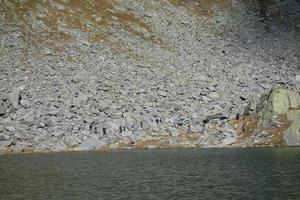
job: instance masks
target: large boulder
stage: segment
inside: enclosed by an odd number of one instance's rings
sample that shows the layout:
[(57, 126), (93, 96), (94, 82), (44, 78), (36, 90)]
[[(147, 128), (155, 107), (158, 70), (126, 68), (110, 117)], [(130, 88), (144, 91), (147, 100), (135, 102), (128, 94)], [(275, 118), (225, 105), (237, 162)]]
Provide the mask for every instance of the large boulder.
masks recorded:
[(290, 117), (292, 118), (296, 118), (294, 115), (293, 111), (296, 112), (296, 110), (300, 109), (300, 96), (298, 92), (289, 89), (281, 88), (274, 88), (271, 92), (266, 94), (262, 96), (258, 105), (257, 104), (256, 113), (258, 114), (260, 122), (259, 124), (264, 128), (268, 128), (277, 120), (278, 116), (284, 116), (288, 115), (288, 112)]
[(287, 145), (290, 146), (299, 146), (300, 144), (300, 120), (295, 120), (297, 121), (294, 121), (291, 125), (284, 133), (284, 139)]
[(300, 96), (298, 92), (292, 90), (280, 88), (275, 88), (271, 93), (269, 98), (269, 102), (271, 106), (272, 111), (276, 114), (286, 114), (289, 110), (294, 109), (296, 109), (300, 107)]
[[(248, 116), (248, 120), (253, 120), (257, 122), (256, 127), (254, 130), (258, 133), (266, 132), (269, 137), (265, 138), (255, 138), (257, 139), (261, 139), (268, 142), (262, 142), (265, 143), (271, 143), (281, 145), (285, 144), (291, 146), (300, 145), (300, 132), (299, 134), (300, 126), (300, 94), (296, 91), (289, 89), (281, 88), (277, 87), (268, 92), (267, 92), (261, 96), (259, 100), (252, 102), (248, 107), (244, 113)], [(247, 130), (247, 123), (243, 129)], [(268, 138), (273, 138), (273, 140), (268, 140)]]

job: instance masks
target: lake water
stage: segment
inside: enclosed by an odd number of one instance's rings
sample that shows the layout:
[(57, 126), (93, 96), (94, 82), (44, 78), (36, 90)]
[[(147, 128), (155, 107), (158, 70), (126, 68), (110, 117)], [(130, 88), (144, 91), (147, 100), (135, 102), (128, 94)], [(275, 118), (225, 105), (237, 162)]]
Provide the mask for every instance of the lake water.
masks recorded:
[(0, 155), (0, 200), (20, 199), (29, 200), (33, 199), (40, 200), (46, 199), (57, 200), (77, 200), (85, 199), (89, 200), (112, 199), (161, 199), (176, 200), (189, 199), (193, 200), (200, 199), (249, 199), (253, 200), (280, 199), (300, 199), (300, 148), (285, 148), (281, 149), (197, 149), (141, 150), (106, 152), (80, 152), (24, 155)]

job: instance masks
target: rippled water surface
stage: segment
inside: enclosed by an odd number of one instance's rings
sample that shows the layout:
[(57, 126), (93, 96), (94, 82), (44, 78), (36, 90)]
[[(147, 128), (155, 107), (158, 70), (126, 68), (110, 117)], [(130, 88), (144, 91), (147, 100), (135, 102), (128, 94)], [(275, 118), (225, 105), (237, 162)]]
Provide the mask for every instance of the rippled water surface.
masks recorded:
[(224, 149), (146, 150), (141, 150), (110, 152), (81, 152), (50, 154), (16, 155), (6, 155), (0, 156), (0, 199), (6, 200), (15, 199), (35, 199), (39, 200), (44, 199), (58, 200), (101, 199), (178, 199), (265, 199), (300, 199), (300, 148), (287, 148), (283, 149)]

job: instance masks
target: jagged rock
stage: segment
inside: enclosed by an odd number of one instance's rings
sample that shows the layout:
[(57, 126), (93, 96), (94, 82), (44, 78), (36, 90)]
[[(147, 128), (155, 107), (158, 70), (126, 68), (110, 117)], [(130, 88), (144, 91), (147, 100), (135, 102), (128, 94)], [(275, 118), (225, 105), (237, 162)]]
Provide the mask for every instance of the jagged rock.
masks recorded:
[(9, 96), (10, 100), (11, 103), (14, 109), (17, 109), (19, 105), (21, 99), (20, 92), (25, 89), (25, 86), (19, 86), (21, 87), (16, 87), (12, 89), (12, 91)]
[(291, 125), (284, 133), (284, 141), (285, 141), (287, 145), (292, 146), (300, 146), (300, 120), (295, 120), (297, 121), (294, 121)]

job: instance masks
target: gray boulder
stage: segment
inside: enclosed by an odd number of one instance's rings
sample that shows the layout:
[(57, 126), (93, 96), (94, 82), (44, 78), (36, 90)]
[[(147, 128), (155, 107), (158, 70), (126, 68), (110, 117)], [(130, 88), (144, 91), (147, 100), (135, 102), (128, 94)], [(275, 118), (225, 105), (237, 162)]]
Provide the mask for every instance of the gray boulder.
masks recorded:
[(288, 146), (300, 146), (300, 120), (295, 120), (288, 129), (284, 132), (284, 137), (283, 135), (284, 140)]
[(4, 116), (6, 114), (6, 110), (0, 103), (0, 116)]
[(21, 98), (20, 92), (25, 89), (25, 86), (20, 86), (22, 87), (16, 87), (12, 89), (12, 91), (9, 96), (10, 100), (11, 103), (13, 108), (16, 109), (18, 108)]
[(100, 148), (105, 146), (105, 142), (95, 138), (90, 138), (88, 139), (83, 141), (78, 147), (78, 149), (83, 150), (90, 150)]
[(289, 112), (292, 116), (290, 117), (295, 118), (295, 113), (292, 113), (291, 110), (298, 110), (300, 107), (300, 96), (298, 92), (289, 89), (281, 88), (275, 88), (270, 92), (263, 95), (262, 95), (259, 101), (255, 103), (255, 106), (251, 105), (250, 105), (248, 110), (251, 110), (250, 114), (255, 118), (259, 118), (259, 125), (264, 128), (269, 128), (276, 121), (278, 116), (283, 115), (288, 115)]

